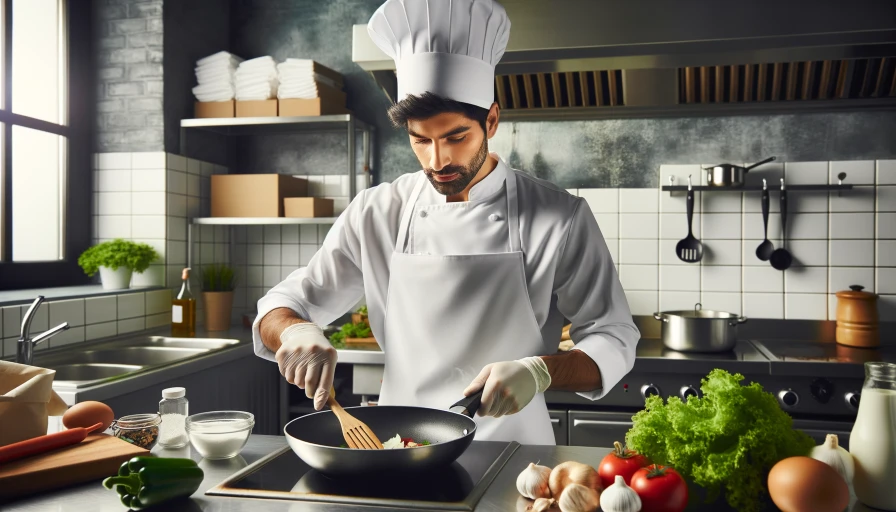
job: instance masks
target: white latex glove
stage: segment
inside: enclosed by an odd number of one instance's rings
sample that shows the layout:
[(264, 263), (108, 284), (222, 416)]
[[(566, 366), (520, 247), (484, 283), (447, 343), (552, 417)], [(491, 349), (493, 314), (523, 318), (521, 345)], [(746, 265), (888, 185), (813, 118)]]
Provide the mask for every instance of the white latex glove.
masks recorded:
[(337, 357), (337, 353), (319, 327), (312, 323), (296, 323), (284, 329), (280, 335), (281, 347), (276, 351), (275, 358), (278, 363), (280, 372), (288, 382), (304, 389), (308, 398), (313, 398), (315, 410), (320, 410), (329, 398), (329, 390), (333, 383)]
[(492, 363), (485, 366), (477, 376), (464, 391), (463, 395), (468, 396), (482, 389), (481, 404), (477, 414), (481, 416), (491, 416), (498, 417), (517, 413), (525, 407), (537, 393), (542, 393), (549, 387), (551, 379), (544, 361), (539, 357), (530, 357), (518, 360)]

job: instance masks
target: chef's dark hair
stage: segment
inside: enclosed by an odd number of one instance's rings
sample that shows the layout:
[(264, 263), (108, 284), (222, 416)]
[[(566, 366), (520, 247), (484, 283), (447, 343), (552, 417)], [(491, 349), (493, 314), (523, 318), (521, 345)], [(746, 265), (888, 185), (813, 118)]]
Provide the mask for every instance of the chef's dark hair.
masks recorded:
[(392, 105), (388, 111), (388, 115), (393, 125), (397, 128), (407, 129), (408, 120), (424, 120), (443, 113), (458, 113), (478, 122), (486, 133), (486, 122), (489, 110), (473, 105), (448, 99), (432, 93), (427, 92), (420, 95), (410, 95), (399, 102)]

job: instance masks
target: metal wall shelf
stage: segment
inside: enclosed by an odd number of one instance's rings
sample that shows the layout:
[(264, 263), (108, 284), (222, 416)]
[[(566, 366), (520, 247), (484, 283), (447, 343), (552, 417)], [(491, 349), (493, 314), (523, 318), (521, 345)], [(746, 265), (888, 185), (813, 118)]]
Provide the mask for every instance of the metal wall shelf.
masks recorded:
[[(785, 191), (834, 191), (851, 190), (854, 186), (845, 184), (843, 185), (785, 185)], [(764, 187), (760, 185), (752, 186), (732, 187), (702, 186), (691, 186), (694, 191), (713, 192), (731, 192), (754, 191), (762, 191)], [(663, 185), (661, 191), (672, 191), (670, 192), (682, 191), (686, 192), (688, 189), (688, 185)], [(766, 188), (771, 191), (780, 190), (778, 186), (770, 186)]]
[[(293, 117), (247, 117), (182, 119), (180, 127), (180, 152), (186, 157), (187, 135), (188, 130), (197, 130), (229, 136), (268, 135), (282, 133), (316, 133), (329, 132), (344, 133), (347, 138), (347, 163), (349, 180), (349, 202), (357, 195), (356, 185), (357, 181), (355, 142), (356, 132), (361, 132), (363, 157), (363, 172), (368, 173), (370, 169), (371, 137), (376, 127), (357, 118), (352, 114)], [(337, 217), (317, 218), (259, 218), (200, 217), (190, 219), (187, 232), (187, 265), (193, 266), (193, 225), (218, 225), (230, 227), (230, 261), (233, 261), (234, 226), (243, 225), (283, 225), (306, 224), (322, 225), (335, 223)]]
[(292, 217), (276, 217), (272, 218), (258, 217), (198, 217), (191, 219), (191, 223), (195, 225), (221, 225), (228, 226), (251, 225), (283, 225), (306, 224), (334, 224), (338, 217), (290, 218)]

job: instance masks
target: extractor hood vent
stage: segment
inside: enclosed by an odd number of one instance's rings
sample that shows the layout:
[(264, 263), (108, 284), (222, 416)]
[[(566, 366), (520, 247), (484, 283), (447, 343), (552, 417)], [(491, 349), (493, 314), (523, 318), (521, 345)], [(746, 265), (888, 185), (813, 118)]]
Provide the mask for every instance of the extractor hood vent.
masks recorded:
[(495, 97), (502, 110), (535, 109), (557, 109), (575, 107), (621, 106), (625, 104), (623, 90), (622, 73), (620, 70), (590, 71), (555, 73), (545, 73), (514, 75), (496, 75)]
[[(552, 120), (705, 115), (758, 114), (871, 109), (896, 109), (896, 0), (814, 0), (810, 2), (782, 2), (778, 0), (676, 0), (639, 0), (635, 2), (598, 2), (591, 0), (500, 0), (513, 24), (508, 46), (496, 68), (495, 95), (506, 119)], [(352, 60), (369, 73), (393, 102), (397, 91), (394, 62), (373, 43), (364, 24), (353, 26)]]
[(735, 103), (824, 100), (896, 97), (896, 59), (889, 58), (798, 62), (751, 65), (692, 67), (678, 69), (679, 104), (715, 103)]

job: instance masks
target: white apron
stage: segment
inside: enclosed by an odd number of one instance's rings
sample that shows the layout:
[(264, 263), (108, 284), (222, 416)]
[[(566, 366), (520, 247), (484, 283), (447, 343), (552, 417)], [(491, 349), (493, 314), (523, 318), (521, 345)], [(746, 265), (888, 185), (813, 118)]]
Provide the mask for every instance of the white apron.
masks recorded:
[[(395, 249), (392, 256), (385, 315), (384, 343), (385, 365), (379, 404), (427, 407), (445, 410), (463, 397), (463, 391), (487, 364), (544, 354), (544, 341), (529, 299), (519, 229), (516, 174), (508, 170), (506, 181), (510, 253), (462, 255), (417, 255), (404, 252), (414, 206), (427, 180), (422, 172), (402, 216)], [(497, 418), (475, 416), (478, 440), (516, 441), (523, 444), (556, 445), (555, 438), (543, 393), (539, 393), (518, 413)]]

